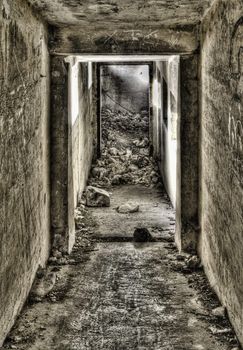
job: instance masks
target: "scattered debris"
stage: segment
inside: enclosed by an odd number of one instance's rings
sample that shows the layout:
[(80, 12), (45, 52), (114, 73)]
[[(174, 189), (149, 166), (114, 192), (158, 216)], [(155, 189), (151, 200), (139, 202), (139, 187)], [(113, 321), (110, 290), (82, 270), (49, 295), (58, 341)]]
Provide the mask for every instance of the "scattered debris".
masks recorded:
[(127, 202), (129, 203), (126, 203), (122, 205), (117, 208), (117, 212), (120, 213), (125, 214), (130, 213), (134, 213), (139, 211), (139, 205), (131, 203)]
[(217, 317), (225, 317), (226, 312), (226, 308), (223, 306), (219, 307), (218, 307), (212, 310), (212, 314)]
[(165, 232), (161, 232), (160, 235), (160, 239), (167, 242), (174, 242), (174, 233), (170, 231), (169, 232), (163, 231)]
[(104, 190), (92, 186), (88, 186), (86, 189), (86, 205), (90, 207), (109, 207), (110, 205), (110, 196), (108, 192)]
[(202, 303), (198, 297), (191, 299), (191, 306), (195, 314), (200, 315), (207, 316), (209, 315), (209, 311), (204, 307)]
[(187, 257), (188, 259), (188, 254), (182, 253), (178, 254), (177, 253), (176, 259), (179, 261), (185, 261), (186, 259)]
[(31, 292), (31, 299), (35, 301), (40, 301), (52, 291), (56, 282), (56, 273), (52, 271), (49, 271), (45, 273), (38, 276), (38, 273)]
[(188, 268), (192, 270), (196, 270), (200, 268), (201, 268), (201, 261), (199, 257), (195, 255), (188, 257), (187, 261), (186, 259), (186, 264)]
[(103, 188), (109, 188), (113, 186), (118, 186), (124, 184), (143, 184), (147, 186), (157, 186), (160, 178), (158, 166), (152, 157), (150, 157), (149, 141), (148, 137), (149, 131), (149, 118), (148, 114), (133, 114), (126, 111), (122, 112), (113, 112), (107, 108), (102, 108), (102, 157), (96, 161), (91, 170), (91, 176), (89, 180), (90, 185)]
[(220, 335), (230, 333), (232, 333), (232, 329), (230, 328), (222, 328), (224, 329), (213, 327), (209, 327), (209, 329), (212, 333), (212, 334), (216, 335)]

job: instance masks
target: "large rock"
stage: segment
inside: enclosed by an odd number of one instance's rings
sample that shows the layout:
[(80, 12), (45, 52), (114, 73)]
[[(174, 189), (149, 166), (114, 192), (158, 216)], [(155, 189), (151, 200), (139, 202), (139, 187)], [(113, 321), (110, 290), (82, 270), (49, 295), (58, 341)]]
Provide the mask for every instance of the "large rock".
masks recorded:
[(154, 241), (154, 239), (147, 228), (145, 227), (138, 227), (136, 228), (135, 228), (133, 237), (135, 242), (149, 242)]
[(109, 207), (110, 205), (110, 196), (108, 192), (104, 190), (92, 186), (88, 186), (86, 189), (86, 205), (90, 207)]

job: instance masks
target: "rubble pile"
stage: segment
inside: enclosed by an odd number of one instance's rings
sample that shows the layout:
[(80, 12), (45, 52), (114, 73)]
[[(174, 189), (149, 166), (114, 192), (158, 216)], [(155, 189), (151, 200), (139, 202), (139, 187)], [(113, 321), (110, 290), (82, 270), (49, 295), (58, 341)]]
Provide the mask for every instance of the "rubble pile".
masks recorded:
[(114, 112), (107, 108), (102, 108), (102, 157), (93, 164), (91, 171), (91, 177), (89, 180), (89, 185), (99, 187), (104, 187), (108, 188), (114, 186), (125, 184), (141, 184), (146, 186), (159, 184), (159, 170), (157, 165), (150, 155), (149, 138), (149, 117), (148, 112), (143, 111), (139, 114), (135, 114), (125, 111)]
[(102, 134), (103, 140), (107, 140), (109, 131), (130, 133), (132, 135), (138, 134), (142, 136), (148, 132), (149, 128), (149, 116), (147, 111), (143, 111), (139, 114), (130, 112), (125, 110), (121, 111), (113, 111), (107, 107), (103, 107), (101, 111), (102, 128)]

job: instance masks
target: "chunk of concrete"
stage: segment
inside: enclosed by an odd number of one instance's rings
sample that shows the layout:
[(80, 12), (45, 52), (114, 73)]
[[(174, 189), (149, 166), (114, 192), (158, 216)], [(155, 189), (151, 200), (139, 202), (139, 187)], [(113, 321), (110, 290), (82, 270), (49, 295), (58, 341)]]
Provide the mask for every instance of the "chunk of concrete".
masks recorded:
[(225, 328), (223, 329), (219, 328), (221, 329), (214, 327), (209, 327), (209, 329), (212, 333), (212, 334), (216, 335), (220, 335), (230, 333), (232, 333), (232, 329), (230, 328)]
[(110, 196), (108, 192), (104, 190), (92, 186), (88, 186), (86, 189), (86, 205), (90, 207), (109, 207), (110, 205)]
[(226, 312), (226, 308), (223, 306), (219, 307), (218, 307), (212, 310), (212, 314), (217, 317), (223, 318), (225, 316)]
[(195, 255), (192, 256), (191, 256), (187, 259), (186, 263), (188, 268), (192, 270), (196, 270), (200, 268), (201, 266), (201, 261), (199, 257)]
[(123, 214), (134, 213), (139, 211), (139, 205), (131, 203), (126, 203), (122, 205), (117, 208), (117, 210), (118, 212)]
[(111, 181), (112, 185), (120, 185), (121, 181), (121, 175), (115, 175), (112, 179)]
[(52, 291), (56, 282), (56, 273), (54, 272), (47, 272), (43, 277), (39, 278), (37, 278), (33, 286), (31, 293), (33, 299), (41, 299), (43, 298)]
[(135, 242), (149, 242), (154, 241), (154, 240), (148, 229), (145, 227), (138, 227), (136, 228), (135, 228), (133, 236)]

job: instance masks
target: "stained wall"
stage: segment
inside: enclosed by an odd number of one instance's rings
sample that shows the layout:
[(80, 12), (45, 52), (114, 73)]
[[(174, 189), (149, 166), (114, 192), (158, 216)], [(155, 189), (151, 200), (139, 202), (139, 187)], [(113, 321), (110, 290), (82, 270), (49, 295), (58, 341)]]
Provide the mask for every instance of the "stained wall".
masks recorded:
[(238, 0), (217, 0), (204, 20), (202, 30), (201, 67), (201, 82), (202, 86), (201, 99), (201, 209), (200, 221), (201, 227), (200, 247), (199, 251), (209, 280), (223, 303), (227, 308), (230, 319), (235, 328), (239, 339), (243, 342), (243, 256), (243, 242), (242, 238), (243, 230), (243, 116), (242, 112), (243, 90), (243, 14), (242, 1)]
[(38, 265), (44, 266), (49, 254), (50, 238), (49, 151), (49, 59), (47, 47), (47, 29), (44, 23), (34, 15), (29, 6), (23, 0), (1, 0), (0, 5), (1, 40), (0, 51), (0, 147), (0, 215), (1, 219), (0, 234), (0, 345), (13, 324), (16, 317), (23, 305), (31, 287)]

